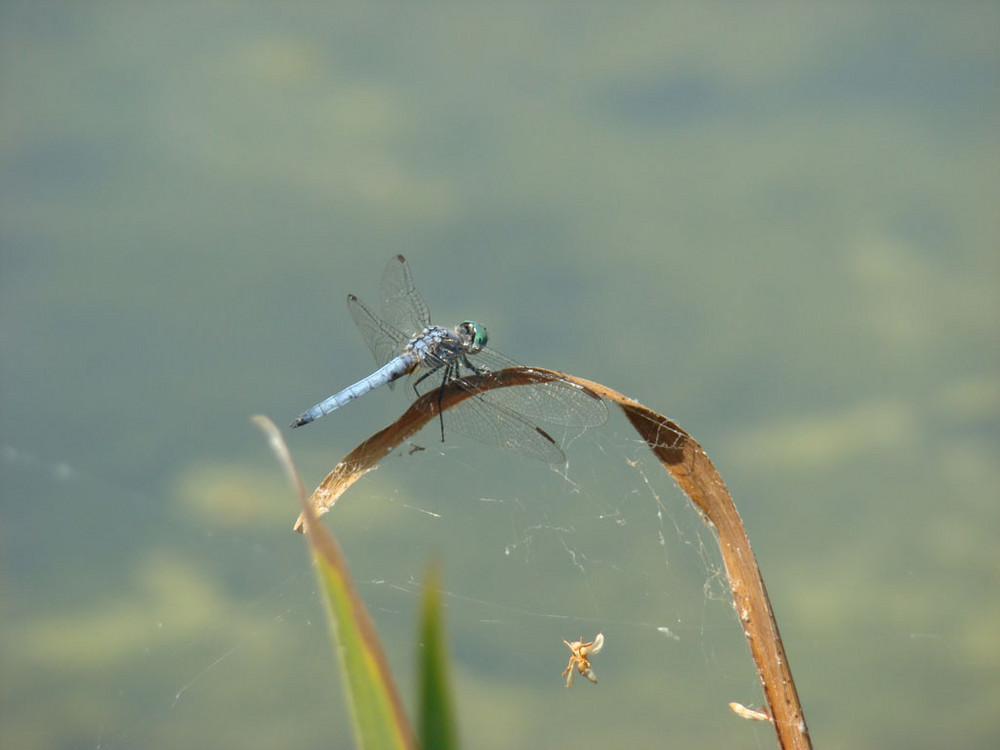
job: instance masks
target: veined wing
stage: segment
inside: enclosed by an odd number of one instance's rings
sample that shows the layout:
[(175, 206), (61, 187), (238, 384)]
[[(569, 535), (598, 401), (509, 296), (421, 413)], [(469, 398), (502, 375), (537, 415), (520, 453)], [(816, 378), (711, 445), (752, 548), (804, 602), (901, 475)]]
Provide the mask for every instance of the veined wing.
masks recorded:
[(397, 255), (389, 261), (382, 275), (381, 288), (381, 316), (376, 316), (356, 295), (348, 295), (349, 312), (380, 368), (401, 353), (411, 337), (421, 332), (429, 323), (430, 317), (427, 307), (412, 281), (412, 277), (405, 259), (402, 255)]
[[(549, 434), (534, 424), (535, 420), (563, 426), (589, 427), (603, 424), (607, 417), (606, 406), (595, 394), (566, 381), (551, 381), (546, 383), (500, 388), (478, 393), (452, 407), (443, 416), (445, 433), (456, 432), (485, 444), (494, 445), (552, 464), (562, 464), (565, 460), (565, 454)], [(492, 350), (484, 349), (468, 358), (481, 372), (498, 370), (517, 365), (514, 361)], [(450, 368), (443, 366), (436, 372), (432, 372), (415, 386), (418, 393), (424, 394), (440, 386)], [(455, 379), (458, 384), (471, 373), (467, 366), (461, 366), (462, 376)]]
[(376, 316), (369, 309), (360, 299), (353, 295), (349, 295), (347, 305), (352, 318), (373, 355), (378, 366), (381, 367), (400, 354), (405, 347), (411, 335), (394, 327)]
[[(456, 432), (476, 441), (489, 445), (494, 445), (551, 464), (563, 464), (566, 460), (565, 454), (552, 437), (517, 413), (485, 398), (483, 394), (468, 398), (444, 413), (445, 430)], [(493, 391), (515, 390), (516, 386)]]
[[(493, 389), (482, 394), (481, 398), (503, 409), (521, 414), (529, 420), (567, 427), (594, 427), (604, 424), (607, 419), (607, 408), (601, 399), (587, 390), (568, 381), (556, 380), (537, 384)], [(476, 368), (495, 371), (520, 365), (507, 357), (487, 347), (467, 357)]]
[(382, 277), (381, 286), (381, 319), (392, 328), (410, 337), (419, 333), (430, 324), (430, 315), (426, 304), (414, 285), (408, 264), (402, 255), (396, 255), (388, 263)]

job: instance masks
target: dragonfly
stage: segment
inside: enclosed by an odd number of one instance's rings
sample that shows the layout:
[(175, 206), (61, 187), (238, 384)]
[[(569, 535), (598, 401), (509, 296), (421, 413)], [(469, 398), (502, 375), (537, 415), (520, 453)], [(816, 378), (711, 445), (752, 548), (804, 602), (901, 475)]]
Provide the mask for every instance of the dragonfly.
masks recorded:
[[(291, 424), (293, 428), (308, 424), (384, 385), (393, 386), (396, 380), (411, 374), (414, 398), (453, 382), (460, 389), (469, 377), (518, 366), (515, 361), (487, 347), (488, 336), (485, 326), (468, 320), (451, 329), (431, 323), (427, 305), (415, 287), (407, 261), (401, 254), (391, 258), (382, 276), (380, 315), (374, 314), (356, 295), (348, 295), (348, 308), (379, 369), (300, 414)], [(442, 442), (446, 430), (552, 464), (565, 464), (566, 456), (554, 438), (534, 422), (538, 421), (562, 427), (595, 427), (607, 421), (607, 409), (598, 395), (572, 382), (557, 379), (543, 383), (481, 390), (481, 386), (467, 385), (475, 393), (443, 413), (439, 410)]]

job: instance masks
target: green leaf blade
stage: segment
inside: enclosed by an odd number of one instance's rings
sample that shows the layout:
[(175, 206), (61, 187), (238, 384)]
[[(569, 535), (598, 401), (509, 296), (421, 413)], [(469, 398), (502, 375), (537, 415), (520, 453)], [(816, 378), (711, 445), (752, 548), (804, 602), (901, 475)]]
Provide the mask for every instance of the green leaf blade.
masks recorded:
[(421, 648), (418, 655), (419, 667), (419, 697), (418, 724), (420, 741), (424, 750), (453, 750), (458, 748), (453, 706), (450, 689), (449, 665), (445, 641), (441, 603), (440, 570), (438, 565), (432, 563), (428, 568), (424, 587), (421, 620)]
[(378, 642), (371, 639), (374, 634), (366, 611), (359, 611), (360, 600), (352, 596), (353, 586), (343, 570), (331, 564), (324, 555), (314, 551), (317, 575), (329, 614), (331, 640), (339, 657), (339, 662), (359, 746), (371, 750), (386, 748), (415, 748), (412, 731), (403, 713), (391, 676), (385, 666), (385, 660)]

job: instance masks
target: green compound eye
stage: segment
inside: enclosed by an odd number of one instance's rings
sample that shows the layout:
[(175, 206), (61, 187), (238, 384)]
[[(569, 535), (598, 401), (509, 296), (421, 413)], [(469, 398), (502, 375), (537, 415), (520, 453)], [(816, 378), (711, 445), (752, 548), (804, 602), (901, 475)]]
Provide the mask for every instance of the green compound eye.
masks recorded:
[(488, 338), (487, 331), (485, 327), (473, 321), (465, 321), (460, 326), (471, 335), (471, 342), (469, 350), (472, 353), (478, 352), (487, 344)]

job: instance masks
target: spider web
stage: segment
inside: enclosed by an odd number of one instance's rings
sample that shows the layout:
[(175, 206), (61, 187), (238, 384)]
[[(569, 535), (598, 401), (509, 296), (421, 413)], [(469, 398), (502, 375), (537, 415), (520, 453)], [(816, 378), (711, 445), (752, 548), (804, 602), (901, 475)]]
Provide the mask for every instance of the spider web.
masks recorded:
[[(429, 559), (443, 563), (445, 617), (462, 738), (468, 747), (555, 746), (599, 747), (625, 741), (649, 747), (666, 737), (685, 745), (773, 746), (769, 729), (731, 716), (728, 701), (760, 705), (760, 692), (729, 597), (713, 534), (621, 419), (602, 428), (561, 435), (570, 463), (558, 469), (466, 441), (441, 444), (430, 426), (349, 491), (325, 520), (338, 537), (382, 639), (404, 700), (413, 711), (416, 617), (421, 581)], [(8, 544), (15, 559), (46, 560), (11, 572), (12, 598), (28, 604), (9, 620), (6, 669), (9, 696), (46, 694), (49, 707), (76, 718), (73, 737), (35, 737), (38, 745), (107, 748), (175, 746), (182, 736), (221, 745), (353, 747), (342, 693), (303, 539), (288, 530), (294, 511), (276, 465), (201, 466), (157, 491), (130, 489), (66, 463), (37, 458), (8, 445), (3, 452), (6, 495), (60, 499), (33, 505), (25, 520), (41, 530), (42, 558)], [(562, 640), (590, 640), (603, 631), (607, 645), (591, 662), (599, 684), (579, 680), (567, 691), (560, 675), (570, 655)], [(6, 702), (8, 736), (25, 739), (45, 727), (26, 719), (16, 698)], [(55, 608), (30, 592), (51, 591), (65, 569), (75, 593)], [(319, 457), (299, 457), (306, 476), (322, 475)]]

